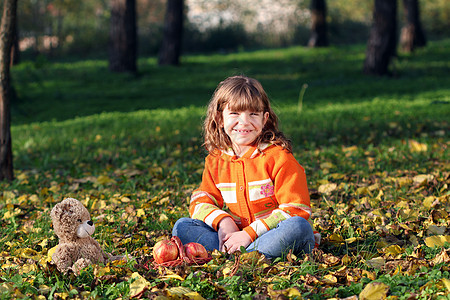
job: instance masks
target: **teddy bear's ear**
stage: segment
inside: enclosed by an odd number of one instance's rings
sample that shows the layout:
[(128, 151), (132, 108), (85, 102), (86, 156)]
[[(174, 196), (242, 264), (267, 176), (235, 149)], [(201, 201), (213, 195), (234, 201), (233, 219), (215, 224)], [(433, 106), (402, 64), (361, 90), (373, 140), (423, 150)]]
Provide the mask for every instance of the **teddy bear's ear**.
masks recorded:
[(68, 203), (63, 202), (59, 203), (52, 209), (51, 214), (51, 218), (54, 219), (56, 218), (59, 219), (65, 214), (71, 215), (73, 213), (72, 209), (72, 205), (69, 203)]

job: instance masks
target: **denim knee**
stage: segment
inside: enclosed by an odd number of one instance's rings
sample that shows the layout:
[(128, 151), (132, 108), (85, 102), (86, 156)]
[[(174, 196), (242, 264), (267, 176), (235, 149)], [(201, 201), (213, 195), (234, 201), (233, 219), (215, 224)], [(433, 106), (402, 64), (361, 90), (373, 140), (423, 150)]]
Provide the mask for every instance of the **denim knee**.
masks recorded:
[(179, 219), (175, 222), (175, 223), (172, 230), (172, 236), (178, 236), (179, 232), (181, 232), (183, 227), (186, 227), (190, 222), (191, 224), (192, 220), (191, 218), (184, 217)]

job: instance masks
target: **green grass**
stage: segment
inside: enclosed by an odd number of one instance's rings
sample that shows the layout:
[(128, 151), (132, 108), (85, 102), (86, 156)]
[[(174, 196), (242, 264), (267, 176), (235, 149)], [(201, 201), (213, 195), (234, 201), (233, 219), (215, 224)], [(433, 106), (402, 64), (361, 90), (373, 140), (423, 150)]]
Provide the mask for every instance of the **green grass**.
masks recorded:
[[(12, 129), (15, 181), (0, 183), (0, 214), (3, 220), (0, 242), (0, 294), (6, 297), (15, 295), (55, 297), (67, 294), (71, 297), (87, 292), (106, 298), (128, 297), (132, 272), (139, 272), (154, 286), (145, 296), (170, 295), (173, 287), (182, 286), (209, 298), (288, 294), (290, 287), (300, 290), (304, 298), (318, 299), (358, 295), (371, 280), (360, 272), (368, 272), (391, 287), (390, 296), (402, 297), (414, 292), (424, 297), (446, 291), (440, 280), (448, 276), (448, 266), (430, 263), (446, 247), (431, 249), (423, 244), (429, 226), (448, 227), (449, 116), (450, 112), (449, 63), (448, 59), (450, 40), (442, 40), (410, 55), (401, 54), (395, 61), (395, 76), (388, 78), (369, 77), (362, 74), (365, 47), (361, 45), (321, 49), (311, 49), (298, 47), (221, 55), (183, 57), (181, 67), (158, 67), (154, 58), (141, 58), (138, 76), (108, 73), (106, 61), (85, 61), (66, 63), (24, 62), (11, 70), (17, 98), (12, 102)], [(59, 201), (69, 196), (85, 201), (97, 226), (95, 237), (107, 251), (117, 254), (130, 253), (139, 260), (148, 259), (155, 239), (169, 232), (177, 218), (187, 215), (188, 196), (200, 181), (205, 153), (202, 149), (201, 127), (206, 105), (218, 83), (229, 75), (244, 74), (256, 78), (262, 82), (281, 121), (282, 130), (292, 139), (296, 158), (305, 167), (312, 196), (314, 223), (323, 236), (322, 254), (339, 257), (339, 265), (327, 264), (320, 255), (296, 258), (291, 262), (275, 261), (268, 265), (243, 263), (235, 277), (220, 275), (234, 257), (220, 257), (208, 267), (175, 269), (185, 280), (164, 279), (157, 271), (144, 272), (133, 264), (112, 267), (107, 276), (97, 275), (98, 267), (92, 267), (77, 278), (62, 275), (38, 261), (58, 242), (52, 231), (49, 211)], [(408, 252), (401, 259), (412, 262), (411, 253), (425, 251), (427, 255), (421, 267), (430, 270), (430, 274), (420, 271), (394, 273), (388, 266), (376, 271), (364, 262), (377, 255), (388, 258), (383, 242), (398, 245)], [(433, 179), (419, 185), (413, 182), (421, 174), (433, 175)], [(304, 94), (301, 113), (298, 113), (299, 94), (305, 82), (308, 86)], [(337, 270), (344, 266), (355, 281), (346, 281)], [(328, 193), (316, 191), (330, 183), (336, 183), (336, 189)], [(349, 240), (344, 243), (332, 242), (332, 233)], [(325, 282), (328, 275), (339, 279), (335, 285)], [(418, 213), (409, 220), (407, 208)], [(24, 254), (28, 248), (34, 250), (34, 257)], [(314, 276), (320, 284), (313, 284), (307, 276)]]

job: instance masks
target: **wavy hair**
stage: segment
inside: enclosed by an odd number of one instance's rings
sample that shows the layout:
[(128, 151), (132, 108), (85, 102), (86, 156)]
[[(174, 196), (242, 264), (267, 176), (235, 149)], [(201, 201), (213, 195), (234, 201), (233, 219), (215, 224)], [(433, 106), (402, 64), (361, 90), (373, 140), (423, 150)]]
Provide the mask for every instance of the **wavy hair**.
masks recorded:
[(280, 146), (290, 152), (292, 152), (292, 148), (291, 143), (278, 128), (278, 118), (271, 107), (269, 99), (260, 82), (255, 79), (244, 76), (232, 76), (219, 83), (209, 103), (207, 110), (207, 114), (203, 125), (204, 143), (203, 145), (209, 153), (215, 153), (215, 151), (227, 150), (232, 147), (232, 142), (221, 124), (223, 124), (223, 110), (228, 106), (229, 109), (235, 111), (244, 111), (248, 110), (256, 112), (269, 113), (269, 116), (263, 128), (261, 133), (256, 139), (254, 143), (258, 148), (263, 144), (270, 143)]

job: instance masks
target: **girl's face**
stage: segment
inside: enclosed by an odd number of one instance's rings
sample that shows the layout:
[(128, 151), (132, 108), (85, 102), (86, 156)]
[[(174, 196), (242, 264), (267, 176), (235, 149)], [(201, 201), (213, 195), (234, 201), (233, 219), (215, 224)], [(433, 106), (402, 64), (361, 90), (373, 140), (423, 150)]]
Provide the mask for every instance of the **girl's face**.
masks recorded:
[(222, 125), (226, 133), (230, 138), (232, 142), (234, 151), (237, 156), (241, 156), (246, 153), (253, 144), (256, 139), (261, 133), (264, 126), (269, 116), (269, 112), (257, 112), (248, 110), (242, 111), (236, 111), (230, 110), (228, 104), (222, 113), (223, 121)]

